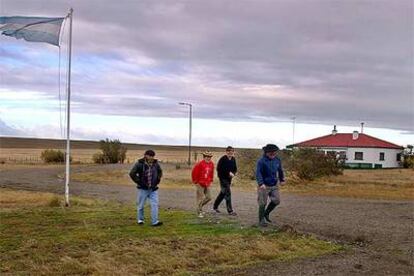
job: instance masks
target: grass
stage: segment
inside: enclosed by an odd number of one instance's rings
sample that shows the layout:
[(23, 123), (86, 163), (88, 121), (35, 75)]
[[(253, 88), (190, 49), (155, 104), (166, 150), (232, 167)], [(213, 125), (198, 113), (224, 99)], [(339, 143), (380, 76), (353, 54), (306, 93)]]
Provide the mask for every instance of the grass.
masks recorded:
[(294, 233), (280, 232), (274, 230), (263, 232), (256, 228), (242, 228), (236, 221), (223, 221), (206, 218), (202, 220), (184, 211), (162, 210), (160, 215), (166, 225), (158, 228), (136, 225), (134, 207), (115, 203), (81, 199), (73, 199), (71, 208), (63, 208), (54, 194), (23, 192), (18, 192), (2, 189), (0, 205), (1, 232), (0, 251), (1, 274), (93, 274), (178, 275), (193, 274), (197, 272), (211, 272), (236, 267), (241, 267), (270, 260), (284, 261), (333, 253), (344, 249), (339, 245)]
[[(334, 196), (368, 199), (405, 200), (414, 199), (414, 170), (410, 169), (384, 169), (382, 170), (345, 170), (343, 175), (326, 177), (309, 182), (303, 181), (287, 181), (287, 185), (283, 186), (281, 191), (311, 195)], [(104, 168), (100, 171), (79, 173), (75, 173), (71, 179), (82, 182), (111, 184), (120, 185), (133, 185), (128, 175), (128, 170), (122, 169), (106, 169)], [(163, 188), (173, 187), (186, 188), (191, 188), (190, 175), (192, 171), (188, 168), (182, 168), (178, 170), (171, 164), (163, 165), (164, 173), (164, 177), (161, 184)], [(234, 182), (233, 188), (241, 190), (251, 190), (255, 189), (256, 185), (254, 181), (236, 178)], [(218, 187), (217, 176), (212, 186)]]
[(405, 200), (410, 200), (414, 199), (414, 170), (410, 169), (384, 169), (382, 170), (345, 170), (343, 175), (326, 177), (315, 180), (311, 182), (298, 182), (285, 186), (286, 191), (310, 195), (336, 196), (369, 199)]

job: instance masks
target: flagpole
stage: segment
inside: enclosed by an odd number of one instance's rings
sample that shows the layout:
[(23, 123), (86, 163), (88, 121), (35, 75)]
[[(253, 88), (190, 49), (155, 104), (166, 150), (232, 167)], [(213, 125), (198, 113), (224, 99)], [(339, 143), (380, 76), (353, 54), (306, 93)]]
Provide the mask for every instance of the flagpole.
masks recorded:
[(67, 88), (67, 104), (66, 108), (67, 116), (67, 129), (66, 134), (67, 132), (66, 151), (66, 164), (65, 185), (65, 205), (69, 207), (69, 191), (70, 169), (70, 106), (71, 84), (71, 64), (72, 42), (72, 21), (73, 9), (71, 8), (69, 12), (69, 44), (68, 65)]

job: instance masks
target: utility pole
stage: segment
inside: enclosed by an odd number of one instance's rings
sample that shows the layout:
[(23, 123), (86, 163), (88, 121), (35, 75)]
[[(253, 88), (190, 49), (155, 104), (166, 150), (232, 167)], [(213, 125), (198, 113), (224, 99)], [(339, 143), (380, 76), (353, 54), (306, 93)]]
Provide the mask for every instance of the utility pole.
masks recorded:
[(191, 150), (192, 132), (192, 104), (184, 102), (179, 102), (180, 106), (181, 105), (189, 106), (189, 136), (188, 153), (188, 164), (190, 167), (191, 163)]

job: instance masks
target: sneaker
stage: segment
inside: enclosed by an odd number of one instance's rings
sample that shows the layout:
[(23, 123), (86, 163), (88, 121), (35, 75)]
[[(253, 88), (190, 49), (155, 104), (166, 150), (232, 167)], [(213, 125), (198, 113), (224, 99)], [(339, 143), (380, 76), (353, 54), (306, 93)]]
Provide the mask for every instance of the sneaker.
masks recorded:
[(142, 220), (138, 220), (138, 225), (143, 225), (144, 223), (144, 221)]
[(151, 225), (154, 227), (157, 227), (163, 225), (163, 222), (158, 221), (157, 223)]
[(204, 216), (202, 212), (201, 211), (198, 215), (199, 218), (203, 218)]
[(214, 209), (213, 207), (213, 212), (217, 213), (221, 213), (222, 212), (218, 209)]
[(268, 213), (266, 216), (266, 213), (264, 217), (267, 222), (271, 223), (272, 221), (270, 219)]
[(231, 216), (237, 216), (237, 213), (233, 211), (231, 212), (229, 212), (228, 215)]

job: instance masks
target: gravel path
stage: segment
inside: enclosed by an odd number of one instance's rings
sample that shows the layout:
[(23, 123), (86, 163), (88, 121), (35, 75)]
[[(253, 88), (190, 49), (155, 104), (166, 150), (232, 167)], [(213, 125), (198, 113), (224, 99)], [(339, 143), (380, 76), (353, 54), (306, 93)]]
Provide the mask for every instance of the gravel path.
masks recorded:
[[(394, 201), (353, 199), (334, 197), (306, 196), (282, 193), (282, 203), (272, 215), (276, 222), (275, 226), (289, 225), (297, 231), (312, 234), (321, 238), (343, 242), (352, 245), (349, 251), (334, 255), (315, 258), (309, 258), (293, 262), (272, 262), (243, 269), (223, 273), (227, 275), (361, 275), (414, 275), (414, 201)], [(63, 179), (58, 179), (57, 175), (63, 173), (63, 168), (29, 168), (24, 169), (5, 171), (0, 171), (0, 187), (17, 189), (63, 193)], [(80, 183), (71, 183), (71, 194), (116, 200), (133, 204), (136, 194), (136, 190), (133, 184), (129, 186)], [(250, 226), (255, 225), (257, 218), (257, 205), (255, 191), (249, 192), (233, 191), (234, 208), (239, 214), (238, 218), (244, 224)], [(164, 189), (160, 188), (160, 206), (166, 208), (177, 208), (187, 210), (194, 210), (195, 191), (191, 189)], [(95, 166), (80, 166), (73, 169), (77, 171), (91, 171), (103, 168)], [(117, 168), (124, 168), (119, 165), (108, 165), (105, 169)]]

